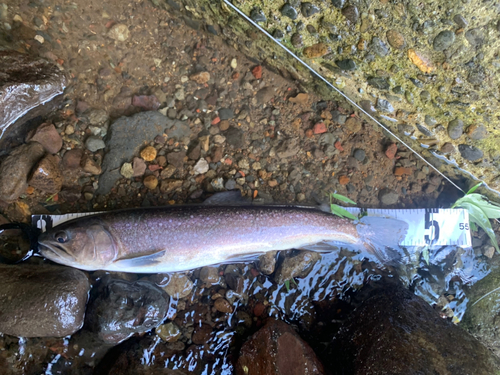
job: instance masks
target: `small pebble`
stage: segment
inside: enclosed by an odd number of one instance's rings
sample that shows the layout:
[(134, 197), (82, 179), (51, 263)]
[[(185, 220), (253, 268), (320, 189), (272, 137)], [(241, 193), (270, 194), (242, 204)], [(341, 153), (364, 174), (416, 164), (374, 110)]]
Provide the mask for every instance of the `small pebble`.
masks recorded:
[(204, 174), (204, 173), (208, 172), (209, 168), (209, 165), (207, 161), (203, 158), (202, 158), (198, 160), (193, 169), (194, 175)]
[(121, 168), (120, 171), (121, 175), (128, 179), (133, 177), (134, 173), (133, 167), (131, 163), (124, 163)]
[(116, 24), (108, 31), (108, 36), (113, 39), (121, 42), (125, 41), (129, 38), (130, 34), (130, 32), (126, 24)]
[(95, 152), (101, 149), (105, 149), (105, 144), (103, 140), (100, 138), (96, 136), (92, 136), (88, 137), (85, 143), (86, 148), (91, 152)]
[(233, 309), (230, 303), (225, 299), (221, 297), (221, 298), (216, 299), (214, 303), (214, 306), (217, 311), (224, 313), (232, 313), (233, 311)]
[(365, 159), (366, 155), (365, 151), (361, 149), (356, 149), (353, 155), (358, 161), (363, 161)]
[(156, 158), (157, 152), (157, 150), (153, 147), (152, 146), (148, 146), (141, 151), (140, 155), (143, 160), (150, 162), (148, 161), (152, 161)]
[(181, 336), (181, 332), (178, 326), (173, 322), (170, 322), (165, 324), (161, 325), (155, 329), (156, 334), (164, 341), (167, 342), (176, 342)]
[(143, 181), (144, 184), (148, 189), (153, 190), (158, 186), (158, 180), (154, 175), (150, 175), (150, 176), (145, 177)]

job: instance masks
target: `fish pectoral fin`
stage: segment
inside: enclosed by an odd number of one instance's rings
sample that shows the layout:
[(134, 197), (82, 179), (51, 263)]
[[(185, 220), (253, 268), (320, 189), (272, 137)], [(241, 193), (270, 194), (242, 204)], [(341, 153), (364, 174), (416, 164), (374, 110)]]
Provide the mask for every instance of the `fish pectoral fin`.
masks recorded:
[(218, 263), (219, 264), (243, 263), (257, 260), (258, 257), (266, 253), (266, 251), (260, 251), (262, 252), (258, 252), (243, 254), (236, 254), (227, 258), (227, 259), (222, 262)]
[(114, 267), (125, 268), (141, 267), (148, 266), (152, 266), (157, 264), (161, 262), (161, 258), (166, 254), (166, 250), (162, 250), (154, 253), (138, 256), (134, 256), (133, 254), (124, 256), (116, 259), (113, 263)]

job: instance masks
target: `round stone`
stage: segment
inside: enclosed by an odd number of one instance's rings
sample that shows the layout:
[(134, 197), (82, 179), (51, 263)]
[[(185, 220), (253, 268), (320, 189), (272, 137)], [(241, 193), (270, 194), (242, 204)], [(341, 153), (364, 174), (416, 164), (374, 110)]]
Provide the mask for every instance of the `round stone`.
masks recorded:
[(153, 175), (152, 175), (145, 177), (145, 179), (143, 181), (144, 184), (148, 189), (153, 190), (158, 186), (158, 179)]
[(477, 124), (473, 124), (467, 128), (467, 134), (470, 139), (475, 140), (479, 140), (487, 138), (488, 134), (488, 132), (485, 126)]
[(461, 137), (463, 133), (464, 124), (462, 120), (461, 120), (457, 118), (448, 123), (448, 134), (451, 139), (455, 140)]
[(298, 14), (297, 10), (289, 4), (287, 2), (281, 9), (281, 13), (282, 15), (291, 19), (294, 20), (297, 18)]
[(405, 42), (404, 37), (402, 34), (395, 30), (388, 30), (386, 34), (387, 39), (390, 46), (397, 49), (403, 49), (405, 46)]
[(273, 37), (277, 40), (282, 40), (284, 38), (284, 34), (281, 30), (277, 29), (273, 31)]
[(291, 38), (291, 42), (294, 47), (297, 48), (301, 48), (303, 45), (303, 40), (302, 36), (298, 33), (294, 33)]
[(472, 146), (464, 144), (460, 144), (458, 147), (460, 153), (463, 158), (470, 161), (475, 161), (482, 158), (484, 154), (481, 150), (474, 146)]
[(388, 55), (390, 51), (389, 52), (389, 48), (386, 45), (380, 38), (376, 37), (375, 36), (372, 40), (371, 45), (371, 50), (377, 55), (381, 57), (384, 57)]
[(260, 8), (255, 8), (251, 11), (250, 16), (250, 18), (255, 22), (266, 22), (267, 20), (266, 16)]
[(156, 158), (157, 152), (157, 151), (154, 147), (150, 146), (148, 146), (142, 150), (140, 154), (141, 158), (145, 160), (146, 161), (152, 161)]
[(301, 11), (304, 17), (309, 17), (320, 12), (320, 8), (313, 4), (308, 2), (305, 2), (301, 4)]
[(437, 124), (437, 120), (433, 117), (429, 115), (426, 115), (424, 120), (426, 124), (427, 125), (432, 127), (436, 125)]
[(130, 32), (126, 24), (116, 24), (109, 30), (108, 35), (109, 37), (117, 41), (123, 42), (129, 38)]
[(88, 137), (85, 143), (86, 148), (91, 152), (95, 152), (101, 149), (105, 149), (105, 144), (103, 140), (100, 138), (96, 136), (92, 136)]
[(359, 18), (359, 12), (357, 7), (352, 5), (348, 5), (350, 6), (347, 6), (342, 9), (342, 13), (347, 20), (354, 24), (357, 23), (357, 22)]
[(351, 59), (346, 59), (342, 60), (336, 60), (335, 63), (340, 69), (347, 71), (351, 71), (356, 69), (357, 67), (355, 62)]
[(365, 159), (366, 155), (365, 151), (361, 149), (356, 149), (353, 155), (355, 159), (357, 159), (359, 161), (363, 161)]
[(455, 36), (454, 32), (447, 30), (441, 32), (434, 38), (433, 45), (434, 50), (438, 51), (442, 51), (448, 48), (452, 45), (455, 40)]

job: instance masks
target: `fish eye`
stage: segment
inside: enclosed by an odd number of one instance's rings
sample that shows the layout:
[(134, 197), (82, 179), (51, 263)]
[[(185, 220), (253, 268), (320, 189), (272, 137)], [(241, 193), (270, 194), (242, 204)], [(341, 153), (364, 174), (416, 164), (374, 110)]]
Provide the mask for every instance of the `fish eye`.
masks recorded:
[(56, 233), (54, 237), (56, 241), (60, 243), (64, 243), (68, 241), (68, 237), (65, 231), (60, 231)]

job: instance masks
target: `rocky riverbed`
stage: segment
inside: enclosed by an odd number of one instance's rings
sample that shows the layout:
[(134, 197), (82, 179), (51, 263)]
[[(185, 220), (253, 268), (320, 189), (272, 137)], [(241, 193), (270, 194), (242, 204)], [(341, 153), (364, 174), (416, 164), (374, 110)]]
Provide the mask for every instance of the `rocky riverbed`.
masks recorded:
[[(59, 2), (0, 3), (2, 59), (17, 62), (23, 69), (1, 66), (0, 90), (5, 93), (15, 86), (23, 96), (32, 98), (39, 112), (28, 112), (5, 101), (0, 103), (8, 113), (0, 129), (21, 129), (2, 138), (4, 155), (0, 161), (0, 221), (29, 222), (30, 215), (86, 212), (134, 207), (200, 203), (220, 191), (237, 190), (253, 204), (316, 204), (328, 201), (328, 193), (337, 192), (355, 200), (358, 206), (403, 208), (448, 207), (461, 194), (414, 154), (343, 103), (310, 91), (296, 76), (284, 76), (227, 45), (221, 37), (148, 2)], [(206, 267), (179, 274), (151, 275), (80, 271), (59, 266), (34, 256), (22, 264), (0, 266), (0, 278), (3, 288), (0, 294), (0, 365), (8, 374), (121, 373), (132, 370), (136, 373), (249, 373), (277, 365), (275, 373), (282, 374), (307, 368), (313, 373), (362, 373), (375, 357), (366, 349), (356, 369), (351, 354), (337, 354), (352, 361), (338, 366), (332, 359), (336, 340), (353, 341), (347, 328), (368, 317), (371, 303), (386, 303), (356, 292), (383, 290), (391, 279), (401, 281), (391, 293), (396, 309), (406, 310), (405, 297), (430, 318), (411, 320), (416, 333), (423, 331), (426, 320), (458, 339), (443, 340), (443, 346), (430, 343), (431, 337), (417, 336), (429, 347), (435, 345), (433, 365), (456, 349), (485, 359), (483, 373), (498, 371), (497, 360), (467, 334), (443, 320), (460, 321), (468, 301), (463, 289), (496, 268), (494, 249), (485, 234), (479, 231), (474, 238), (474, 250), (448, 248), (432, 251), (429, 266), (415, 249), (411, 264), (381, 266), (375, 259), (341, 249), (325, 255), (296, 251), (272, 253), (251, 263)], [(30, 245), (11, 232), (8, 240), (3, 240), (0, 255), (3, 263), (13, 263), (24, 256)], [(57, 97), (54, 106), (42, 105), (44, 100), (28, 94), (44, 81), (48, 92)], [(405, 338), (396, 328), (393, 335), (387, 338), (387, 345), (399, 346), (395, 337)], [(417, 355), (417, 347), (407, 350), (428, 365), (429, 357)], [(496, 342), (488, 337), (484, 342), (494, 349)], [(465, 358), (461, 366), (465, 374), (470, 365)], [(405, 294), (402, 284), (420, 297)], [(269, 347), (275, 348), (276, 357), (266, 355)], [(378, 106), (386, 108), (391, 104), (381, 101)], [(472, 324), (471, 332), (482, 338)], [(465, 188), (468, 182), (456, 181)]]

